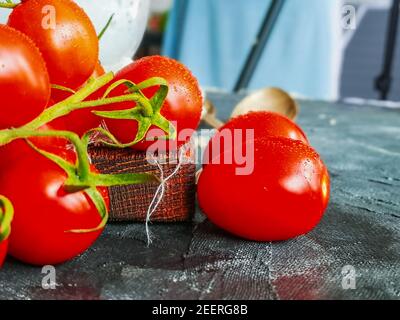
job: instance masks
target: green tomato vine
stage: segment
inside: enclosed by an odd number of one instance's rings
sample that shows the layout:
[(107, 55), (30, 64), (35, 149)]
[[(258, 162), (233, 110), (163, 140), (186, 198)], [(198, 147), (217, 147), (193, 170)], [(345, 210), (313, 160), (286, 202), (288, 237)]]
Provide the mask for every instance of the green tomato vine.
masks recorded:
[(13, 207), (11, 203), (8, 199), (3, 196), (0, 196), (0, 242), (1, 242), (6, 239), (7, 239), (10, 233), (10, 227), (13, 217), (14, 212)]
[[(65, 171), (68, 176), (64, 186), (68, 192), (84, 191), (92, 199), (102, 218), (101, 225), (89, 230), (73, 230), (67, 231), (78, 233), (96, 231), (104, 227), (108, 219), (108, 211), (104, 200), (97, 188), (123, 185), (140, 184), (159, 181), (157, 177), (149, 173), (135, 174), (101, 174), (90, 172), (90, 160), (88, 154), (88, 146), (91, 134), (98, 131), (110, 141), (103, 141), (108, 145), (121, 148), (131, 146), (143, 140), (151, 126), (155, 126), (163, 130), (166, 138), (174, 139), (176, 135), (176, 130), (168, 120), (162, 116), (160, 112), (168, 92), (168, 86), (165, 80), (161, 78), (151, 78), (139, 84), (126, 80), (121, 80), (110, 84), (114, 78), (114, 73), (108, 73), (96, 79), (90, 79), (86, 86), (76, 92), (64, 87), (52, 86), (61, 90), (67, 90), (73, 93), (70, 97), (45, 110), (37, 117), (30, 122), (18, 128), (0, 130), (0, 147), (12, 142), (17, 139), (28, 139), (34, 137), (61, 137), (66, 139), (74, 146), (77, 157), (76, 163), (71, 163), (56, 155), (45, 151), (38, 148), (28, 140), (29, 145), (43, 156), (52, 161)], [(134, 120), (138, 122), (138, 132), (133, 142), (126, 144), (122, 144), (109, 132), (101, 128), (93, 128), (81, 137), (71, 131), (43, 130), (38, 129), (58, 118), (63, 117), (77, 110), (88, 108), (100, 107), (119, 102), (134, 102), (135, 106), (131, 109), (115, 111), (92, 111), (98, 116), (108, 118)], [(6, 198), (0, 197), (1, 208), (6, 218), (2, 219), (0, 232), (4, 233), (0, 238), (8, 236), (9, 228), (6, 224), (10, 222), (12, 207), (11, 203)], [(148, 99), (141, 90), (158, 85), (159, 89), (152, 98)], [(108, 85), (109, 85), (103, 96), (99, 99), (91, 100), (85, 100), (95, 92)], [(122, 84), (127, 88), (125, 94), (119, 96), (109, 97), (110, 93)]]

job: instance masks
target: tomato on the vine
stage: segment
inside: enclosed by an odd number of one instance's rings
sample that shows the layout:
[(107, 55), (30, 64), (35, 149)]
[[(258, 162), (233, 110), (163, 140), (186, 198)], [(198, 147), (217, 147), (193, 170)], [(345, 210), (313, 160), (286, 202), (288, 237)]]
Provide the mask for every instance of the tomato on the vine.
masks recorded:
[[(310, 232), (319, 222), (328, 204), (330, 187), (328, 171), (317, 153), (309, 146), (300, 141), (284, 138), (269, 138), (249, 140), (245, 144), (252, 144), (254, 154), (247, 155), (247, 161), (245, 165), (235, 160), (233, 149), (226, 150), (220, 155), (220, 159), (204, 167), (198, 182), (198, 198), (200, 207), (210, 220), (223, 229), (243, 238), (258, 241), (275, 241), (286, 240)], [(226, 153), (234, 160), (232, 164), (226, 164), (223, 160)], [(248, 172), (243, 171), (239, 174), (238, 168), (248, 167)]]
[[(190, 137), (187, 136), (179, 139), (179, 134), (182, 130), (189, 129), (195, 130), (199, 125), (202, 107), (202, 95), (197, 80), (187, 68), (177, 61), (166, 57), (158, 56), (150, 56), (138, 60), (127, 66), (117, 73), (114, 82), (124, 79), (129, 80), (137, 84), (153, 77), (159, 77), (163, 78), (167, 81), (169, 88), (168, 95), (161, 109), (161, 115), (173, 123), (177, 126), (178, 140), (176, 144), (178, 147), (186, 143)], [(138, 123), (134, 120), (124, 120), (104, 119), (108, 129), (120, 141), (124, 143), (132, 142), (135, 138), (138, 130)], [(133, 102), (124, 102), (122, 103), (116, 103), (101, 110), (120, 110), (133, 108), (136, 104)], [(149, 133), (144, 140), (132, 147), (138, 150), (146, 150), (155, 141), (144, 141), (149, 137)], [(146, 97), (150, 98), (155, 94), (159, 87), (144, 88), (143, 92)], [(110, 96), (115, 96), (122, 95), (126, 92), (127, 88), (122, 85), (112, 92)], [(153, 126), (149, 129), (158, 129)]]
[(39, 50), (31, 40), (19, 31), (4, 25), (0, 25), (0, 94), (1, 98), (0, 111), (0, 129), (4, 129), (10, 127), (18, 127), (32, 120), (42, 112), (48, 103), (50, 94), (50, 87), (49, 78), (45, 63)]
[(93, 72), (98, 61), (99, 49), (99, 44), (95, 28), (86, 13), (73, 0), (30, 0), (23, 2), (14, 8), (9, 18), (8, 25), (28, 35), (38, 47), (42, 53), (48, 69), (51, 83), (64, 86), (70, 88), (76, 88), (84, 83), (90, 76)]
[[(67, 175), (61, 168), (29, 147), (21, 158), (3, 171), (0, 177), (0, 194), (4, 194), (13, 203), (15, 212), (11, 234), (9, 238), (9, 254), (23, 262), (35, 265), (58, 264), (71, 259), (82, 253), (93, 244), (103, 230), (83, 233), (71, 233), (70, 230), (86, 230), (95, 228), (100, 224), (102, 219), (94, 203), (84, 191), (70, 192), (64, 188)], [(57, 153), (71, 162), (75, 159), (75, 153), (64, 150)], [(98, 188), (108, 207), (109, 201), (107, 188)], [(56, 153), (55, 148), (52, 153)], [(93, 166), (92, 171), (96, 171)]]

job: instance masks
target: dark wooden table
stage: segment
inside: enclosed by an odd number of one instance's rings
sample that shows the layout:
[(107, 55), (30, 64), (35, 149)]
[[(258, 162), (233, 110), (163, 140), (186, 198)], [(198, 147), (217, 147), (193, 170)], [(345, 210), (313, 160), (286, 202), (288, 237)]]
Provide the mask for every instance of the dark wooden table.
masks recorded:
[[(310, 234), (290, 241), (279, 243), (255, 243), (241, 240), (224, 233), (202, 217), (198, 211), (193, 223), (150, 226), (156, 241), (149, 247), (146, 246), (144, 224), (121, 224), (109, 225), (100, 240), (81, 257), (56, 268), (57, 289), (45, 291), (41, 286), (43, 275), (40, 268), (28, 267), (10, 259), (0, 273), (0, 299), (240, 299), (400, 299), (400, 110), (391, 110), (368, 106), (356, 106), (315, 102), (302, 102), (299, 122), (308, 134), (312, 143), (321, 154), (329, 168), (332, 180), (332, 197), (329, 208), (321, 224)], [(217, 106), (222, 118), (227, 118), (233, 105), (241, 97), (213, 94), (211, 98)], [(352, 282), (350, 269), (355, 271), (355, 283)], [(343, 289), (353, 285), (356, 289)]]

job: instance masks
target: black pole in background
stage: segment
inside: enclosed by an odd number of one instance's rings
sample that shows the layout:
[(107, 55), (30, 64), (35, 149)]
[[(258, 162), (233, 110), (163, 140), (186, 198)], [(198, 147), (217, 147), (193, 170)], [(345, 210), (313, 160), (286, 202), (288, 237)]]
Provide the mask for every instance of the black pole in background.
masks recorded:
[(387, 100), (391, 88), (392, 78), (392, 70), (397, 37), (399, 17), (400, 11), (400, 0), (393, 0), (388, 27), (385, 52), (384, 55), (384, 59), (383, 70), (380, 76), (377, 77), (375, 83), (375, 87), (380, 93), (380, 98), (383, 100)]
[(242, 70), (238, 80), (234, 88), (234, 91), (237, 92), (248, 87), (265, 47), (271, 35), (275, 25), (278, 19), (284, 4), (284, 0), (272, 0), (270, 7), (264, 19), (260, 30), (248, 56), (245, 64)]

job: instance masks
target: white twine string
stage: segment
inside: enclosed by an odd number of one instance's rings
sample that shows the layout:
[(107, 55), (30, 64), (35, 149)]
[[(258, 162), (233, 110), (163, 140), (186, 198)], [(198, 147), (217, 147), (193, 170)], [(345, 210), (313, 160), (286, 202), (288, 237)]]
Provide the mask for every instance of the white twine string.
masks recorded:
[(154, 213), (158, 207), (165, 193), (166, 183), (177, 174), (183, 163), (183, 157), (186, 151), (186, 147), (184, 145), (179, 151), (178, 163), (176, 167), (172, 173), (164, 179), (164, 171), (160, 163), (152, 153), (151, 156), (152, 158), (157, 165), (160, 171), (160, 178), (161, 182), (156, 191), (147, 211), (146, 218), (145, 226), (147, 239), (147, 245), (149, 246), (152, 242), (152, 238), (149, 226), (150, 221), (151, 217)]

